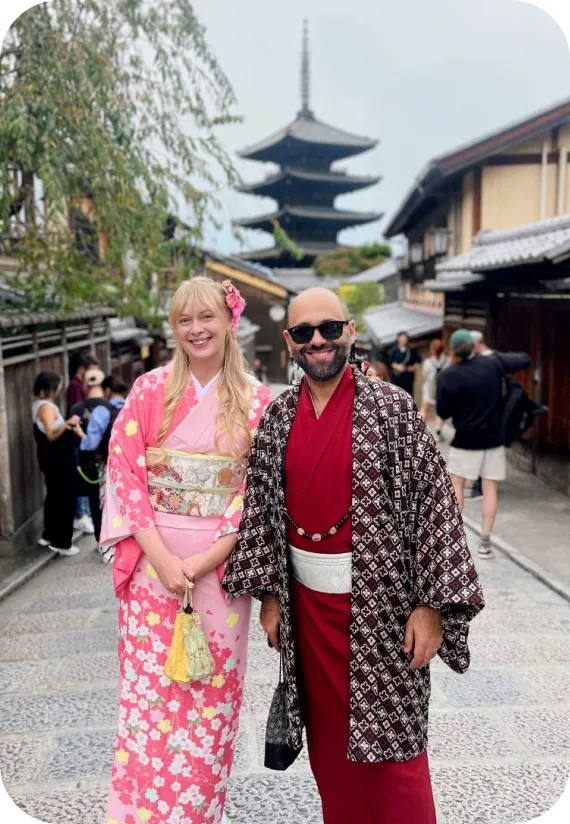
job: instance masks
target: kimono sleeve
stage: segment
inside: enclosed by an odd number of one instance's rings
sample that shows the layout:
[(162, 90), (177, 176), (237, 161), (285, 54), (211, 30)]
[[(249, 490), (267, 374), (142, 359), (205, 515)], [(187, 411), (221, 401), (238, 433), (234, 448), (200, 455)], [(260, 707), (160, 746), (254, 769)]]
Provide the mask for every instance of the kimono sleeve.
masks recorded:
[(464, 673), (469, 665), (468, 632), (470, 622), (484, 606), (483, 594), (469, 549), (461, 515), (448, 471), (442, 456), (428, 428), (415, 406), (411, 423), (414, 443), (411, 491), (413, 532), (412, 536), (413, 556), (413, 606), (426, 605), (440, 610), (443, 621), (443, 642), (439, 652), (443, 661), (455, 671)]
[[(243, 513), (244, 497), (246, 485), (246, 476), (245, 474), (240, 488), (232, 500), (224, 515), (214, 538), (214, 542), (225, 535), (237, 533)], [(260, 421), (266, 409), (272, 400), (271, 391), (268, 386), (260, 383), (255, 389), (249, 416), (249, 429), (254, 433), (256, 432)]]
[(149, 496), (147, 484), (146, 453), (146, 427), (145, 410), (140, 399), (140, 390), (136, 382), (123, 408), (115, 421), (110, 440), (107, 470), (105, 502), (103, 512), (101, 539), (101, 546), (112, 546), (141, 530), (155, 527), (154, 511)]
[(245, 481), (246, 487), (242, 514), (237, 543), (229, 558), (221, 583), (223, 588), (231, 595), (237, 596), (250, 594), (259, 599), (267, 594), (279, 594), (279, 582), (275, 536), (270, 517), (271, 501), (270, 473), (268, 463), (268, 446), (270, 435), (270, 415), (266, 413), (261, 421), (250, 450), (247, 472)]

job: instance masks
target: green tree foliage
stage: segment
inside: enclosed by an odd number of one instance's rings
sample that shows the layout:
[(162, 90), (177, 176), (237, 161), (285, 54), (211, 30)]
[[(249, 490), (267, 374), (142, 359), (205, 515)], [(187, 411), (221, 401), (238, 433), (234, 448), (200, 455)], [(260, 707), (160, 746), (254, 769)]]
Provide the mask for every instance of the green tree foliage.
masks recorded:
[[(155, 297), (156, 273), (169, 265), (172, 242), (164, 242), (167, 214), (185, 214), (187, 229), (183, 236), (188, 249), (197, 244), (214, 210), (217, 190), (237, 182), (233, 167), (217, 136), (217, 128), (236, 121), (233, 90), (205, 40), (205, 32), (189, 0), (56, 0), (36, 6), (20, 17), (9, 31), (0, 51), (0, 235), (5, 251), (19, 260), (18, 282), (33, 307), (50, 305), (67, 311), (82, 303), (111, 303), (120, 309), (148, 319), (157, 310)], [(125, 259), (132, 261), (125, 277)]]
[(340, 285), (336, 291), (339, 296), (344, 300), (352, 316), (355, 320), (359, 331), (364, 331), (364, 326), (361, 319), (362, 313), (368, 309), (385, 303), (387, 299), (383, 285), (376, 283), (365, 282), (361, 283), (345, 283)]
[(362, 258), (367, 259), (374, 259), (379, 257), (388, 258), (392, 257), (392, 251), (390, 245), (386, 243), (373, 243), (371, 244), (360, 246), (360, 253)]
[(289, 236), (285, 230), (281, 226), (277, 220), (272, 220), (274, 240), (277, 246), (288, 251), (290, 253), (294, 260), (298, 261), (302, 260), (305, 254), (304, 250), (298, 246)]
[(345, 276), (358, 273), (381, 263), (387, 258), (391, 256), (391, 247), (387, 244), (374, 243), (363, 247), (343, 248), (325, 253), (316, 259), (313, 266), (317, 274), (321, 276)]

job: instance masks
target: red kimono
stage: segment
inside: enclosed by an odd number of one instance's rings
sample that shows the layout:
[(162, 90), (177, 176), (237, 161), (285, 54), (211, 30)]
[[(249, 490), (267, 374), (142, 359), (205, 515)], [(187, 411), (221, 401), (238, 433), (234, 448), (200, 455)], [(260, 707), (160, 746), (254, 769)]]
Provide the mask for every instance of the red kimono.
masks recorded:
[[(349, 679), (351, 595), (322, 593), (309, 589), (295, 580), (293, 584), (294, 624), (297, 647), (303, 718), (306, 727), (309, 758), (322, 801), (324, 824), (435, 824), (436, 820), (426, 751), (414, 759), (403, 762), (361, 763), (348, 760), (350, 684)], [(286, 506), (293, 520), (308, 533), (324, 533), (341, 520), (351, 505), (353, 464), (352, 423), (355, 383), (351, 369), (347, 368), (334, 394), (318, 419), (305, 381), (302, 386), (297, 413), (291, 430), (285, 462), (286, 482)], [(350, 517), (335, 535), (317, 543), (300, 536), (289, 523), (289, 544), (308, 552), (335, 554), (351, 552), (352, 525)]]

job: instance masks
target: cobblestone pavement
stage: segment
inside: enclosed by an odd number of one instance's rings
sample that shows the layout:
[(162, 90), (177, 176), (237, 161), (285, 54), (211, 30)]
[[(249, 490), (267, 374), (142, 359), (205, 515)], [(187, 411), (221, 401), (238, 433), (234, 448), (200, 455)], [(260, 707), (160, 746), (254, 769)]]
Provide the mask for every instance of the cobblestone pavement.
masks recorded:
[[(504, 557), (479, 564), (489, 606), (476, 621), (472, 635), (473, 666), (466, 676), (457, 676), (439, 664), (434, 665), (430, 747), (440, 824), (506, 824), (530, 819), (547, 810), (561, 795), (570, 771), (570, 605)], [(89, 549), (76, 558), (58, 559), (0, 605), (0, 767), (3, 781), (16, 803), (36, 818), (54, 824), (102, 824), (113, 743), (116, 708), (115, 608), (110, 572)], [(321, 821), (317, 796), (305, 756), (286, 774), (273, 774), (262, 767), (264, 720), (277, 677), (277, 656), (269, 651), (255, 620), (241, 729), (228, 810), (233, 824), (317, 824)]]

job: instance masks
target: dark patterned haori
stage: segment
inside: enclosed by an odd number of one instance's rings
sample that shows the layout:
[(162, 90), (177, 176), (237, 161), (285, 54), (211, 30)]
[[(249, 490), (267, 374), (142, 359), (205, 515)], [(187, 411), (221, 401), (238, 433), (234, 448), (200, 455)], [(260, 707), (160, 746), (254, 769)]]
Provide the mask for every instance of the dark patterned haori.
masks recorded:
[[(410, 656), (403, 652), (405, 625), (413, 609), (423, 604), (441, 610), (445, 635), (439, 653), (444, 663), (460, 674), (469, 667), (468, 632), (470, 620), (484, 607), (483, 595), (468, 547), (459, 509), (445, 464), (430, 432), (409, 395), (397, 387), (363, 378), (355, 369), (356, 391), (353, 416), (352, 578), (349, 759), (360, 762), (405, 761), (416, 757), (426, 748), (430, 686), (429, 668), (410, 670)], [(230, 559), (222, 585), (233, 595), (273, 593), (279, 595), (281, 606), (281, 642), (283, 647), (291, 742), (296, 748), (301, 745), (302, 727), (295, 664), (296, 657), (291, 616), (291, 567), (288, 553), (284, 482), (284, 457), (299, 398), (298, 385), (279, 396), (267, 410), (261, 422), (250, 455), (245, 502), (238, 543)]]

